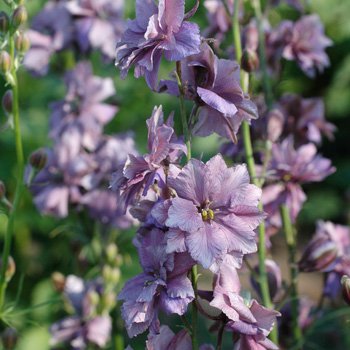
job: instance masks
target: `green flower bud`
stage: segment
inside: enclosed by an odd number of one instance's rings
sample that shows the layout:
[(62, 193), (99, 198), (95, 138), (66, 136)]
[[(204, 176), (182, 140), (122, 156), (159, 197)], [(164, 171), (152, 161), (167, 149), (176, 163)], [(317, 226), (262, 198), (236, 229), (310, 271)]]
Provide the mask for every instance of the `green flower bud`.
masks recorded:
[[(10, 256), (9, 255), (8, 260), (7, 267), (5, 273), (5, 279), (7, 283), (10, 282), (10, 281), (14, 275), (16, 271), (16, 265), (14, 259)], [(2, 259), (1, 257), (0, 268), (2, 268)]]
[(103, 299), (102, 301), (104, 310), (106, 310), (108, 311), (114, 308), (116, 304), (116, 297), (115, 293), (111, 292), (103, 295)]
[(44, 168), (47, 162), (47, 154), (45, 150), (46, 149), (39, 149), (31, 154), (29, 160), (30, 165), (37, 170), (40, 170)]
[(17, 7), (13, 13), (12, 17), (11, 22), (12, 31), (14, 32), (23, 24), (27, 21), (28, 17), (27, 11), (25, 7), (22, 5), (21, 5)]
[(9, 327), (5, 329), (1, 336), (3, 346), (5, 350), (10, 350), (15, 349), (18, 339), (18, 335), (17, 331), (13, 328), (9, 328)]
[(17, 51), (23, 54), (24, 53), (29, 50), (30, 46), (30, 41), (28, 35), (25, 33), (21, 32), (16, 35), (15, 42), (15, 47)]
[(10, 24), (10, 21), (8, 16), (5, 11), (0, 11), (0, 33), (4, 33), (4, 34), (8, 32)]
[(116, 257), (117, 257), (118, 251), (118, 247), (113, 243), (112, 243), (107, 246), (106, 251), (107, 260), (109, 264), (114, 265)]
[(54, 272), (51, 276), (51, 280), (55, 290), (60, 293), (64, 291), (65, 284), (66, 280), (65, 276), (59, 272)]
[(92, 306), (97, 306), (99, 304), (100, 300), (100, 295), (95, 291), (90, 291), (88, 294), (88, 299), (90, 302)]
[(10, 55), (5, 51), (1, 51), (0, 54), (0, 72), (3, 74), (5, 74), (9, 72), (12, 64)]
[(12, 90), (7, 90), (3, 96), (2, 101), (2, 106), (4, 111), (9, 115), (13, 114), (12, 113), (13, 107), (13, 94)]
[(255, 51), (247, 49), (243, 52), (241, 60), (241, 68), (247, 72), (249, 73), (253, 72), (259, 68), (259, 59)]

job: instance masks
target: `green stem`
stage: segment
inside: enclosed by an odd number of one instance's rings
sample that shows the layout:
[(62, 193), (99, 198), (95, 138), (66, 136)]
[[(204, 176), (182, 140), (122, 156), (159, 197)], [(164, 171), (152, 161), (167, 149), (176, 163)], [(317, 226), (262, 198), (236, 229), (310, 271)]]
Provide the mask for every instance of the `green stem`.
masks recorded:
[(16, 68), (14, 64), (15, 60), (14, 35), (11, 35), (9, 41), (9, 48), (12, 64), (11, 73), (13, 77), (13, 84), (12, 88), (13, 96), (13, 109), (12, 111), (14, 123), (15, 142), (17, 162), (17, 180), (12, 211), (10, 213), (5, 238), (4, 246), (2, 256), (2, 263), (0, 275), (0, 309), (1, 311), (4, 303), (6, 288), (7, 287), (6, 274), (7, 264), (11, 249), (12, 240), (14, 232), (14, 224), (24, 186), (23, 182), (24, 166), (24, 160), (19, 114), (19, 94), (17, 76)]
[(292, 328), (293, 338), (293, 344), (301, 344), (302, 334), (298, 321), (299, 307), (299, 300), (297, 287), (298, 269), (296, 259), (296, 235), (292, 224), (288, 207), (285, 205), (281, 205), (280, 212), (284, 231), (288, 248), (291, 283), (290, 287), (291, 289), (290, 295), (291, 299)]
[[(180, 94), (180, 109), (183, 131), (187, 148), (187, 161), (191, 160), (191, 137), (188, 124), (185, 106), (184, 99), (184, 90), (182, 82), (181, 62), (179, 60), (176, 64), (176, 76), (179, 90)], [(198, 295), (197, 289), (198, 271), (197, 265), (193, 265), (191, 272), (191, 277), (193, 289), (194, 289), (195, 299), (192, 303), (192, 330), (191, 334), (192, 342), (192, 349), (197, 350), (199, 347), (198, 343), (197, 330), (198, 311), (197, 307), (196, 302)]]
[[(271, 300), (266, 269), (265, 263), (266, 255), (266, 241), (265, 224), (263, 221), (259, 226), (259, 239), (258, 246), (259, 268), (259, 282), (262, 295), (263, 304), (268, 308), (273, 308), (273, 304)], [(242, 124), (242, 134), (248, 171), (252, 182), (257, 186), (261, 185), (256, 175), (256, 170), (253, 153), (253, 150), (250, 132), (250, 126), (245, 120)], [(233, 26), (233, 32), (236, 56), (237, 61), (240, 62), (242, 54), (242, 49), (240, 33), (239, 16), (239, 9), (240, 1), (235, 1), (234, 5)], [(241, 84), (243, 92), (248, 94), (249, 88), (249, 75), (241, 69)], [(272, 341), (278, 344), (278, 340), (277, 327), (275, 326), (271, 332), (270, 337)], [(259, 209), (263, 212), (263, 206), (261, 202), (259, 204)]]

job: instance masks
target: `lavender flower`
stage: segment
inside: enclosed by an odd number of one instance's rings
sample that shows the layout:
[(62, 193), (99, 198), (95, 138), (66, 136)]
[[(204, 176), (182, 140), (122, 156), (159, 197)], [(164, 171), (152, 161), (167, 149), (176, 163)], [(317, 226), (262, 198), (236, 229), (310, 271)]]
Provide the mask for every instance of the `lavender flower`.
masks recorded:
[[(183, 61), (181, 66), (183, 83), (185, 92), (187, 98), (195, 100), (200, 108), (198, 118), (198, 122), (194, 125), (193, 134), (200, 136), (206, 136), (215, 133), (232, 140), (236, 142), (236, 135), (243, 120), (249, 121), (258, 117), (256, 106), (243, 92), (240, 86), (240, 74), (239, 65), (233, 61), (217, 58), (208, 44), (202, 43), (200, 54), (192, 56)], [(163, 81), (160, 86), (160, 91), (166, 91), (172, 94), (178, 94), (178, 87), (171, 81)]]
[(74, 19), (75, 33), (76, 39), (82, 52), (86, 52), (91, 47), (95, 49), (99, 49), (106, 58), (113, 59), (115, 56), (115, 43), (119, 41), (124, 30), (123, 12), (124, 6), (124, 0), (116, 0), (112, 1), (106, 0), (72, 0), (67, 3), (66, 7)]
[(81, 279), (72, 275), (67, 277), (64, 289), (64, 295), (76, 314), (66, 318), (52, 325), (50, 329), (51, 337), (50, 345), (57, 345), (61, 343), (69, 343), (73, 349), (82, 350), (87, 348), (89, 342), (102, 347), (106, 346), (109, 339), (112, 326), (112, 321), (108, 315), (97, 315), (95, 310), (96, 306), (91, 302), (92, 298), (92, 294), (98, 293), (100, 287), (97, 282), (85, 282)]
[(122, 199), (127, 206), (133, 199), (137, 195), (141, 193), (145, 196), (151, 186), (155, 183), (161, 188), (165, 188), (166, 177), (169, 172), (171, 173), (171, 163), (178, 161), (181, 155), (187, 152), (186, 147), (181, 139), (177, 138), (173, 128), (173, 116), (169, 117), (165, 124), (164, 121), (162, 107), (154, 108), (151, 118), (147, 120), (148, 132), (148, 148), (150, 153), (143, 156), (135, 156), (130, 154), (126, 162), (124, 167), (119, 169), (114, 175), (112, 182), (112, 188), (120, 193)]
[(272, 154), (272, 159), (269, 166), (268, 171), (273, 174), (273, 178), (280, 182), (268, 185), (264, 188), (262, 200), (264, 205), (264, 210), (269, 214), (268, 219), (269, 224), (275, 227), (281, 227), (279, 211), (280, 206), (284, 204), (289, 208), (292, 221), (294, 222), (306, 198), (306, 196), (299, 184), (310, 182), (316, 182), (321, 181), (335, 171), (335, 168), (331, 166), (331, 161), (318, 155), (315, 145), (310, 143), (302, 146), (295, 151), (292, 138), (288, 138), (280, 144), (273, 145)]
[(151, 89), (155, 89), (157, 81), (158, 72), (161, 58), (163, 54), (168, 61), (178, 61), (188, 56), (199, 52), (200, 41), (199, 28), (196, 24), (186, 21), (184, 0), (160, 0), (157, 6), (153, 0), (136, 0), (136, 19), (128, 22), (128, 28), (124, 34), (121, 41), (117, 46), (117, 61), (116, 65), (121, 68), (121, 75), (123, 79), (132, 65), (135, 65), (135, 77), (145, 76), (147, 83)]
[(255, 235), (254, 230), (263, 218), (263, 214), (258, 210), (257, 205), (260, 198), (261, 192), (256, 186), (249, 184), (249, 176), (246, 166), (240, 165), (228, 169), (221, 155), (217, 155), (205, 164), (200, 161), (193, 159), (185, 166), (176, 178), (169, 177), (168, 185), (176, 191), (178, 197), (172, 198), (166, 225), (171, 228), (172, 239), (168, 241), (168, 251), (180, 251), (185, 247), (195, 261), (199, 262), (204, 267), (216, 270), (218, 265), (224, 260), (227, 255), (232, 255), (233, 261), (236, 267), (240, 266), (243, 254), (251, 253), (256, 251)]
[(296, 60), (301, 68), (309, 77), (314, 77), (317, 69), (320, 73), (330, 64), (328, 56), (325, 52), (325, 48), (332, 45), (332, 41), (324, 35), (324, 31), (322, 23), (317, 15), (313, 14), (313, 15), (304, 16), (294, 24), (291, 34), (290, 39), (285, 47), (283, 51), (283, 57), (289, 60)]
[(135, 242), (144, 272), (128, 281), (117, 298), (124, 301), (122, 308), (122, 314), (126, 324), (125, 326), (130, 337), (133, 337), (143, 332), (151, 326), (151, 330), (158, 331), (158, 310), (160, 309), (169, 314), (174, 313), (181, 315), (185, 313), (188, 305), (194, 298), (194, 294), (191, 283), (187, 276), (188, 272), (194, 263), (187, 253), (175, 254), (166, 254), (166, 241), (164, 232), (154, 227), (152, 230), (140, 233)]
[(67, 73), (65, 79), (66, 85), (68, 90), (65, 99), (51, 104), (52, 113), (50, 122), (51, 136), (57, 140), (68, 128), (74, 128), (79, 131), (80, 144), (91, 151), (96, 147), (99, 137), (102, 133), (103, 127), (113, 118), (117, 111), (117, 107), (102, 102), (116, 93), (112, 79), (93, 76), (91, 65), (87, 62), (82, 62), (77, 65), (75, 69)]
[(192, 345), (191, 338), (186, 330), (182, 330), (175, 335), (169, 327), (165, 326), (161, 326), (159, 332), (160, 333), (150, 333), (146, 342), (146, 349), (149, 350), (192, 350)]

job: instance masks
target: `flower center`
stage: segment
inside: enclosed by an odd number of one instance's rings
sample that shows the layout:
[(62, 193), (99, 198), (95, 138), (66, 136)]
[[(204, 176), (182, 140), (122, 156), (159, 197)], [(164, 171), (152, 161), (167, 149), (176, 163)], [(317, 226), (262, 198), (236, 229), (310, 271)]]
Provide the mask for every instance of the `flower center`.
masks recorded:
[(197, 207), (199, 213), (201, 214), (203, 222), (204, 221), (213, 220), (215, 217), (214, 211), (211, 209), (210, 208), (211, 201), (207, 200), (199, 207)]
[(286, 174), (282, 176), (284, 177), (282, 178), (284, 182), (288, 182), (291, 181), (292, 177), (290, 174)]

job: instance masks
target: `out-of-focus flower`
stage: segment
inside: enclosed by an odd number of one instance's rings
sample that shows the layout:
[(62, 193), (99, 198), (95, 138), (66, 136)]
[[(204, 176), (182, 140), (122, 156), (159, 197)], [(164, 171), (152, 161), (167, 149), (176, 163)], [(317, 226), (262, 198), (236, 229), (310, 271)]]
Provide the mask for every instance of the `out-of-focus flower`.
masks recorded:
[(162, 310), (169, 314), (174, 313), (181, 315), (185, 313), (188, 305), (194, 298), (194, 294), (191, 283), (187, 276), (188, 271), (190, 270), (194, 263), (187, 253), (173, 254), (166, 253), (166, 239), (163, 231), (154, 228), (148, 231), (140, 233), (134, 242), (138, 250), (141, 265), (142, 265), (144, 272), (128, 281), (119, 295), (117, 299), (124, 300), (122, 307), (122, 314), (126, 324), (125, 326), (130, 337), (133, 337), (143, 332), (150, 327), (154, 330), (158, 331), (158, 309)]
[(294, 150), (294, 143), (291, 137), (286, 139), (280, 144), (273, 145), (272, 152), (272, 158), (268, 168), (268, 173), (270, 173), (272, 178), (279, 182), (266, 186), (263, 190), (262, 200), (264, 205), (264, 209), (268, 214), (268, 223), (277, 228), (281, 227), (281, 221), (279, 213), (279, 208), (284, 203), (289, 209), (292, 221), (294, 222), (301, 209), (302, 205), (307, 198), (300, 185), (308, 182), (317, 182), (321, 181), (326, 177), (335, 172), (335, 168), (332, 165), (330, 160), (322, 157), (317, 154), (317, 150), (315, 145), (310, 143), (302, 146)]
[(173, 116), (170, 116), (165, 124), (164, 122), (162, 107), (154, 108), (151, 118), (147, 120), (148, 132), (148, 147), (149, 153), (143, 156), (135, 156), (130, 154), (123, 168), (120, 168), (114, 175), (111, 186), (114, 190), (118, 191), (126, 206), (135, 198), (135, 196), (141, 194), (145, 196), (152, 185), (156, 183), (160, 188), (165, 188), (166, 178), (171, 172), (172, 163), (178, 161), (181, 155), (187, 152), (186, 147), (182, 140), (176, 136), (173, 127)]
[(67, 2), (66, 7), (72, 16), (74, 21), (76, 41), (77, 41), (80, 47), (81, 51), (85, 52), (91, 48), (98, 49), (109, 59), (113, 59), (115, 56), (115, 44), (119, 41), (124, 30), (123, 12), (124, 8), (124, 0), (72, 0)]
[(248, 172), (246, 166), (241, 165), (231, 168), (227, 167), (221, 155), (217, 155), (206, 163), (193, 159), (184, 167), (177, 177), (169, 177), (168, 185), (176, 191), (177, 196), (171, 200), (171, 204), (168, 210), (168, 217), (165, 224), (171, 228), (170, 232), (173, 238), (168, 240), (168, 251), (188, 251), (194, 260), (198, 262), (206, 268), (216, 270), (220, 264), (227, 256), (231, 256), (236, 267), (240, 266), (243, 254), (256, 252), (255, 234), (254, 230), (265, 216), (258, 210), (257, 205), (261, 195), (261, 190), (255, 186), (250, 184)]
[(304, 16), (294, 24), (288, 41), (283, 51), (283, 57), (289, 60), (296, 60), (300, 67), (307, 75), (311, 77), (315, 76), (317, 69), (320, 73), (330, 64), (328, 56), (325, 52), (325, 48), (332, 45), (332, 41), (324, 35), (324, 29), (319, 17), (315, 14), (312, 15)]
[[(218, 59), (208, 44), (203, 43), (201, 47), (201, 52), (197, 55), (193, 55), (182, 61), (181, 67), (183, 83), (186, 97), (196, 101), (199, 106), (198, 122), (194, 125), (193, 134), (200, 136), (206, 136), (215, 133), (235, 141), (239, 127), (244, 120), (249, 121), (258, 117), (256, 106), (242, 90), (240, 86), (240, 71), (239, 66), (236, 62), (224, 59)], [(178, 88), (174, 81), (162, 81), (159, 88), (160, 91), (165, 91), (171, 94), (178, 94)]]
[(341, 279), (342, 291), (344, 301), (349, 305), (350, 305), (350, 279), (348, 276), (344, 275)]
[(113, 118), (118, 109), (118, 107), (102, 102), (116, 93), (112, 79), (108, 78), (103, 78), (93, 75), (90, 63), (86, 62), (81, 62), (71, 71), (67, 73), (65, 78), (67, 89), (67, 93), (64, 100), (55, 102), (51, 104), (52, 113), (50, 122), (51, 136), (55, 139), (59, 139), (64, 132), (68, 129), (74, 128), (80, 135), (81, 145), (90, 150), (93, 150), (98, 142), (104, 126)]
[(116, 65), (120, 68), (123, 79), (133, 64), (135, 67), (135, 77), (145, 76), (146, 81), (150, 88), (155, 89), (157, 84), (160, 61), (163, 54), (166, 59), (170, 61), (178, 61), (188, 56), (199, 52), (200, 40), (199, 28), (196, 24), (186, 21), (184, 0), (159, 0), (158, 7), (153, 0), (136, 0), (136, 19), (128, 22), (128, 28), (124, 34), (121, 41), (117, 46), (117, 61)]
[(191, 338), (186, 330), (182, 330), (175, 335), (169, 327), (165, 326), (161, 326), (159, 332), (160, 333), (150, 333), (146, 342), (146, 349), (149, 350), (192, 350), (192, 345)]
[[(283, 120), (280, 120), (282, 128), (282, 137), (293, 135), (296, 142), (299, 143), (313, 142), (320, 145), (322, 138), (322, 134), (326, 136), (329, 139), (333, 139), (333, 135), (336, 129), (334, 125), (325, 120), (325, 108), (322, 99), (318, 98), (308, 98), (304, 99), (297, 95), (284, 95), (280, 100), (276, 107), (283, 114)], [(276, 122), (274, 126), (276, 129)]]
[(64, 290), (64, 294), (67, 300), (74, 311), (74, 315), (66, 318), (52, 325), (50, 329), (51, 336), (50, 345), (57, 345), (61, 343), (69, 343), (74, 349), (81, 350), (86, 349), (88, 343), (92, 343), (102, 347), (106, 346), (109, 339), (112, 326), (111, 318), (107, 315), (98, 315), (96, 312), (96, 306), (95, 301), (92, 295), (98, 295), (101, 288), (98, 282), (93, 281), (89, 282), (85, 282), (78, 277), (71, 275), (66, 278)]

